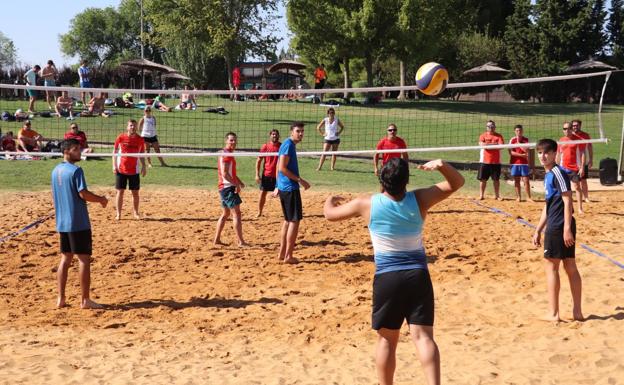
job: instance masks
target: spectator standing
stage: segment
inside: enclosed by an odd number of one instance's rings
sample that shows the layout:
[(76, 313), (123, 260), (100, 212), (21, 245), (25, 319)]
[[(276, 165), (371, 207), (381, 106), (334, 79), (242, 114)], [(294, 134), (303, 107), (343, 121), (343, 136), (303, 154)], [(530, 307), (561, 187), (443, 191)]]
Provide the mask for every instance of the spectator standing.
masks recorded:
[[(529, 178), (530, 169), (529, 168), (529, 155), (531, 150), (529, 148), (521, 147), (509, 149), (511, 169), (511, 175), (514, 179), (514, 183), (516, 194), (516, 201), (521, 202), (521, 180), (524, 184), (525, 190), (527, 196), (527, 200), (532, 202)], [(511, 138), (509, 144), (525, 144), (529, 142), (529, 139), (523, 136), (523, 126), (519, 124), (514, 127), (515, 136)]]
[[(37, 86), (37, 75), (41, 69), (39, 65), (36, 65), (24, 74), (24, 78), (26, 82), (26, 85)], [(28, 113), (35, 113), (35, 104), (37, 97), (37, 91), (33, 89), (26, 89), (29, 96), (29, 100)]]
[[(260, 193), (258, 205), (258, 212), (257, 217), (261, 217), (265, 203), (267, 193), (275, 191), (276, 184), (278, 156), (261, 156), (257, 158), (256, 165), (255, 181), (260, 187)], [(280, 138), (280, 132), (276, 129), (272, 129), (270, 132), (270, 140), (261, 146), (260, 153), (278, 153), (281, 145)]]
[[(132, 194), (133, 202), (133, 214), (135, 219), (140, 219), (139, 208), (139, 199), (140, 179), (139, 174), (145, 178), (147, 170), (144, 158), (120, 156), (113, 156), (113, 172), (116, 177), (116, 219), (120, 221), (124, 193), (126, 188), (129, 188)], [(145, 152), (145, 143), (142, 137), (137, 134), (137, 124), (136, 120), (132, 119), (127, 122), (126, 132), (119, 135), (115, 141), (114, 145), (113, 154), (136, 153), (141, 153)], [(139, 170), (139, 161), (141, 165)]]
[[(377, 150), (389, 150), (406, 149), (407, 146), (405, 141), (397, 135), (398, 129), (394, 123), (390, 123), (387, 128), (387, 136), (379, 141), (376, 147)], [(390, 159), (400, 157), (409, 162), (409, 157), (407, 152), (384, 153), (381, 155), (382, 161), (382, 168)], [(380, 155), (375, 152), (373, 159), (375, 176), (377, 176), (379, 171), (378, 164)]]
[[(343, 123), (335, 116), (336, 114), (334, 108), (329, 108), (327, 111), (327, 115), (317, 126), (317, 130), (324, 138), (323, 152), (330, 151), (337, 151), (340, 143), (340, 136), (344, 129)], [(320, 171), (325, 160), (325, 155), (321, 155), (317, 169), (317, 171)], [(332, 171), (335, 169), (336, 155), (332, 155), (330, 168)]]
[[(48, 87), (52, 87), (56, 86), (56, 80), (58, 77), (58, 71), (53, 61), (48, 59), (46, 66), (41, 70), (41, 76), (44, 81), (44, 86)], [(49, 110), (53, 109), (51, 102), (51, 98), (53, 102), (56, 98), (56, 92), (46, 90), (46, 101), (48, 104)]]
[[(87, 61), (83, 60), (78, 70), (79, 79), (81, 88), (92, 88), (91, 79), (91, 70), (87, 65)], [(82, 92), (81, 97), (83, 105), (87, 106), (86, 97), (86, 92)], [(93, 97), (93, 93), (89, 91), (89, 98), (92, 99)]]
[[(480, 195), (478, 199), (483, 200), (488, 179), (491, 177), (493, 182), (495, 195), (495, 199), (502, 200), (500, 196), (500, 176), (501, 172), (500, 149), (481, 149), (480, 154), (480, 165), (477, 178), (480, 182)], [(504, 144), (504, 139), (502, 135), (496, 132), (496, 123), (492, 120), (488, 120), (486, 124), (486, 132), (480, 135), (479, 140), (479, 146), (500, 145)]]
[[(589, 173), (589, 169), (593, 166), (593, 148), (592, 143), (588, 143), (584, 145), (585, 149), (585, 163), (583, 166), (583, 174), (580, 181), (581, 189), (585, 202), (590, 202), (588, 194), (588, 186), (587, 181)], [(572, 130), (577, 137), (581, 140), (587, 140), (591, 139), (590, 134), (582, 130), (582, 121), (578, 119), (574, 119), (571, 123)]]

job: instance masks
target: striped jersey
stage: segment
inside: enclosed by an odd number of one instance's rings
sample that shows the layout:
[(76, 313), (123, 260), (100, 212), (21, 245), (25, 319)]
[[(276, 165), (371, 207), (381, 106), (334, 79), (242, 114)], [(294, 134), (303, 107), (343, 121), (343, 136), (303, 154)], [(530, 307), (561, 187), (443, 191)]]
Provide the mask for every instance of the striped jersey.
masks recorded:
[(562, 194), (571, 190), (570, 180), (566, 172), (560, 167), (560, 166), (556, 165), (545, 175), (544, 181), (547, 218), (546, 232), (562, 230), (564, 225), (564, 204), (562, 198)]
[(403, 200), (397, 202), (382, 194), (373, 195), (371, 199), (371, 206), (369, 230), (374, 251), (374, 258), (376, 266), (375, 275), (392, 271), (415, 269), (427, 269), (427, 263), (425, 251), (422, 240), (423, 221), (418, 203), (414, 192), (407, 192)]

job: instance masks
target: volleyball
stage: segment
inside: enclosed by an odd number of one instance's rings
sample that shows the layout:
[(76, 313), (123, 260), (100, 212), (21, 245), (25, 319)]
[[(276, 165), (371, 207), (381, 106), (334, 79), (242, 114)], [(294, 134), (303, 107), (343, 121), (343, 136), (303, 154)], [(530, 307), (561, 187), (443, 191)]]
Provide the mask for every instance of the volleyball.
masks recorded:
[(447, 85), (449, 78), (447, 69), (439, 63), (430, 62), (421, 66), (417, 71), (415, 79), (418, 90), (427, 95), (431, 95), (432, 96), (437, 95), (444, 91)]

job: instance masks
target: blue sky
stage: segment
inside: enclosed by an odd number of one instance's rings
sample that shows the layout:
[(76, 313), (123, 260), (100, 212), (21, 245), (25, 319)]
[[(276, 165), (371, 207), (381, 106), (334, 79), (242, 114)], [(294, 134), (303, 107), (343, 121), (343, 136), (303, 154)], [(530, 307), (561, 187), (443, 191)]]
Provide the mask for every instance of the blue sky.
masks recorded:
[[(65, 33), (69, 30), (70, 20), (78, 13), (89, 7), (104, 8), (108, 6), (118, 7), (120, 0), (56, 0), (52, 1), (32, 0), (26, 3), (14, 0), (7, 0), (2, 2), (3, 17), (0, 26), (0, 31), (15, 43), (19, 62), (30, 65), (38, 64), (43, 65), (51, 58), (57, 66), (76, 63), (79, 59), (63, 56), (59, 47), (59, 35)], [(276, 29), (283, 40), (278, 46), (278, 50), (288, 46), (287, 30), (283, 7), (280, 7), (279, 13), (283, 16)], [(138, 57), (141, 52), (137, 52)]]

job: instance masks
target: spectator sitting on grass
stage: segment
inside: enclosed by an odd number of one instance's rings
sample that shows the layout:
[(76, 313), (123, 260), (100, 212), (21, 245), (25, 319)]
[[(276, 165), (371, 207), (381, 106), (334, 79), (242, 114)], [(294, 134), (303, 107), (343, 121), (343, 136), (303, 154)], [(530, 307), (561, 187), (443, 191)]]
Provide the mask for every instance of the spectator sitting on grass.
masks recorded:
[(167, 106), (164, 102), (165, 98), (164, 94), (159, 94), (154, 100), (152, 104), (152, 108), (161, 111), (165, 112), (169, 112), (173, 109), (172, 108)]
[(107, 93), (100, 93), (98, 97), (93, 97), (88, 104), (88, 110), (82, 113), (81, 112), (81, 116), (96, 116), (109, 117), (112, 112), (105, 110), (105, 101), (107, 97)]
[(22, 128), (18, 134), (18, 140), (17, 151), (28, 152), (38, 152), (43, 147), (43, 143), (44, 138), (37, 132), (31, 128), (31, 121), (25, 121)]
[(68, 120), (74, 120), (73, 113), (73, 100), (68, 95), (67, 91), (62, 91), (62, 95), (56, 99), (55, 110), (59, 119), (62, 115), (64, 117), (68, 117)]

